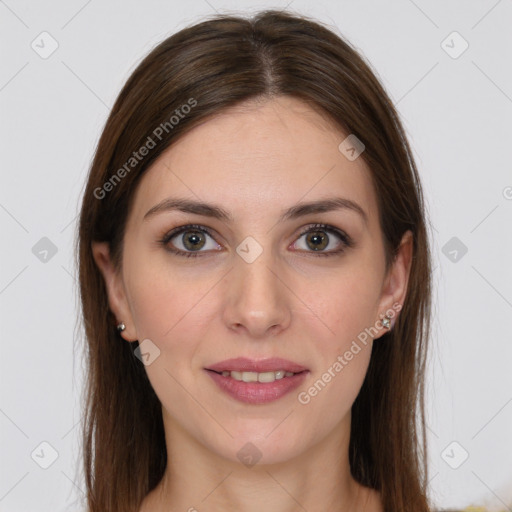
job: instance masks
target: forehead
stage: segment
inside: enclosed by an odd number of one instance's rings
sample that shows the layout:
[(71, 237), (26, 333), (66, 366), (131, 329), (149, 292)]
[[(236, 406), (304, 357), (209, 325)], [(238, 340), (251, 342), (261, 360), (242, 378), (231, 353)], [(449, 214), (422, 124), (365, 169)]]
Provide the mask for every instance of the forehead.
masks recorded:
[(191, 130), (160, 156), (146, 172), (139, 184), (133, 205), (132, 218), (141, 220), (148, 209), (170, 196), (212, 201), (233, 212), (234, 217), (254, 216), (255, 212), (272, 214), (301, 201), (310, 201), (335, 195), (353, 200), (363, 206), (371, 220), (376, 214), (376, 200), (370, 173), (362, 157), (350, 162), (337, 146), (348, 136), (324, 116), (300, 100), (288, 97), (280, 97), (272, 100), (248, 102), (215, 115)]

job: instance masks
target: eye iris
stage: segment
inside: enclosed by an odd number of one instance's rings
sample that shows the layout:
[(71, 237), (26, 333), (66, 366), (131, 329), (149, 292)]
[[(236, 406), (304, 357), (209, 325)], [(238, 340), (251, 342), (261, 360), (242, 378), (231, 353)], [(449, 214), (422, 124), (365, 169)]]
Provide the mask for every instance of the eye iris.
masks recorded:
[(320, 231), (312, 231), (306, 236), (306, 240), (309, 245), (310, 240), (314, 244), (311, 248), (316, 251), (323, 249), (327, 246), (328, 242), (327, 237), (324, 232)]
[(200, 249), (204, 246), (205, 240), (205, 236), (199, 231), (187, 231), (182, 238), (184, 246), (189, 250), (195, 250)]

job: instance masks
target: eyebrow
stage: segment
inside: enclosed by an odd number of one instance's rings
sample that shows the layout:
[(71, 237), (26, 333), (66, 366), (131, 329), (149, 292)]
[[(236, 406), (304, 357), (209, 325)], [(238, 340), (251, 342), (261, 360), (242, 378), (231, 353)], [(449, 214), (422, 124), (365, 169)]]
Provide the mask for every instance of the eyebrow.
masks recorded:
[[(143, 221), (159, 213), (177, 210), (183, 212), (213, 218), (230, 223), (234, 220), (231, 214), (220, 206), (214, 204), (182, 198), (166, 198), (145, 213)], [(362, 218), (365, 224), (368, 224), (368, 216), (362, 207), (354, 201), (345, 198), (335, 197), (328, 198), (309, 202), (299, 203), (289, 208), (282, 212), (278, 222), (296, 219), (311, 214), (320, 213), (338, 210), (346, 210), (358, 213)]]

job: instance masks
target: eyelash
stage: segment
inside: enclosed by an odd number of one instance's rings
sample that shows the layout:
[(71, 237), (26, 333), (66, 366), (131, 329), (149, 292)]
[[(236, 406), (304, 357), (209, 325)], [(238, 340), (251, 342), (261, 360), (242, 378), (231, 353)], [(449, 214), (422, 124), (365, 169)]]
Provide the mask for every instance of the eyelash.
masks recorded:
[[(332, 251), (326, 252), (304, 251), (310, 253), (314, 256), (323, 257), (339, 255), (344, 252), (347, 248), (351, 248), (354, 244), (351, 238), (344, 232), (330, 225), (321, 223), (309, 225), (299, 234), (299, 238), (308, 233), (317, 230), (322, 231), (331, 232), (337, 235), (342, 240), (342, 248)], [(204, 226), (195, 224), (189, 224), (172, 229), (157, 241), (168, 251), (179, 256), (190, 257), (202, 257), (201, 251), (188, 252), (173, 248), (168, 245), (169, 241), (177, 235), (190, 230), (197, 230), (205, 233), (212, 238), (214, 237), (211, 231)]]

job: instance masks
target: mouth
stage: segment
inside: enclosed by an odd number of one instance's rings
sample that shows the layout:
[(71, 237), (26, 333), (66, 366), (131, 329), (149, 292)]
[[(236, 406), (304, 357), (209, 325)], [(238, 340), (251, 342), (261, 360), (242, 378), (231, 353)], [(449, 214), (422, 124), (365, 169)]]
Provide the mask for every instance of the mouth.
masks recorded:
[(236, 400), (248, 404), (263, 404), (275, 401), (297, 388), (304, 380), (309, 372), (304, 366), (281, 358), (275, 358), (256, 361), (245, 358), (238, 358), (224, 361), (210, 366), (204, 369), (212, 379), (220, 390)]

